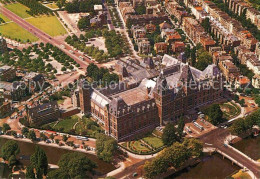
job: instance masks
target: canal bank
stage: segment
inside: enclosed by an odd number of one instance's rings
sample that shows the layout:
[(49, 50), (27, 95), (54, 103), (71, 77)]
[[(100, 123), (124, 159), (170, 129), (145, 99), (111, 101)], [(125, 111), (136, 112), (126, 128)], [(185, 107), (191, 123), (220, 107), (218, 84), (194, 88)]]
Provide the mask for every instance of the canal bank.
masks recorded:
[(237, 165), (233, 165), (231, 161), (227, 159), (223, 159), (223, 158), (220, 154), (216, 153), (212, 155), (208, 153), (204, 153), (204, 155), (199, 163), (189, 167), (187, 167), (179, 171), (168, 177), (166, 178), (169, 179), (173, 178), (180, 179), (189, 179), (198, 178), (202, 179), (217, 178), (225, 178), (232, 175), (234, 173), (240, 169)]
[(16, 140), (20, 148), (20, 152), (17, 157), (21, 158), (20, 162), (24, 165), (26, 166), (28, 165), (30, 161), (29, 162), (30, 157), (34, 152), (36, 145), (40, 146), (45, 152), (47, 156), (48, 160), (48, 163), (56, 165), (58, 164), (58, 162), (62, 155), (71, 152), (80, 152), (87, 156), (89, 159), (96, 163), (98, 167), (95, 170), (97, 175), (100, 176), (105, 174), (111, 171), (116, 169), (116, 167), (109, 163), (107, 163), (101, 160), (99, 160), (95, 154), (91, 154), (91, 152), (83, 152), (75, 150), (71, 150), (59, 147), (58, 145), (56, 146), (50, 144), (42, 143), (34, 143), (29, 140), (21, 139), (9, 139), (8, 136), (0, 136), (0, 146), (3, 146), (6, 141), (11, 140)]

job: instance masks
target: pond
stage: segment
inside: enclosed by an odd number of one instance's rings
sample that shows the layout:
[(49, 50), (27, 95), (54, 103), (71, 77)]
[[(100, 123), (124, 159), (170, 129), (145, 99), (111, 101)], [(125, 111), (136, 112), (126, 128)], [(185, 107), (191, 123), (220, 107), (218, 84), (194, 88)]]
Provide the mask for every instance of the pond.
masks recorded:
[(168, 177), (167, 179), (175, 178), (178, 179), (192, 179), (196, 178), (201, 179), (214, 179), (225, 178), (229, 176), (240, 169), (241, 168), (235, 165), (232, 165), (231, 161), (221, 158), (223, 157), (219, 154), (209, 155), (206, 154), (203, 158), (201, 162), (194, 166), (190, 167), (188, 167)]
[(233, 148), (234, 147), (250, 157), (255, 160), (259, 160), (260, 158), (260, 139), (259, 135), (258, 137), (251, 137), (251, 136), (249, 137), (244, 139), (234, 144), (233, 143)]
[[(28, 165), (30, 161), (29, 160), (30, 156), (34, 153), (35, 147), (37, 145), (41, 147), (45, 152), (48, 158), (48, 163), (53, 164), (57, 164), (62, 155), (73, 151), (68, 150), (49, 146), (39, 145), (34, 143), (30, 143), (21, 141), (17, 141), (18, 144), (20, 148), (20, 152), (18, 156), (19, 158), (22, 157), (23, 159), (19, 161), (24, 165), (26, 166)], [(96, 168), (96, 173), (99, 175), (103, 175), (115, 169), (115, 168), (116, 167), (111, 164), (98, 159), (96, 155), (91, 154), (83, 153), (85, 155), (91, 160), (95, 162), (98, 166), (97, 170)], [(6, 142), (11, 139), (1, 138), (0, 139), (0, 148)], [(0, 177), (1, 179), (1, 175)]]

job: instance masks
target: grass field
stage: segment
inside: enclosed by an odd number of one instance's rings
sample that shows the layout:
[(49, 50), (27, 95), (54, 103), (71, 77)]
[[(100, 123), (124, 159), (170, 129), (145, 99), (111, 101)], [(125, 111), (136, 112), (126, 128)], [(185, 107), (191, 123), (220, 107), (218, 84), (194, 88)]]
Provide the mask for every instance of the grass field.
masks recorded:
[(66, 34), (67, 32), (59, 21), (56, 17), (57, 16), (39, 16), (34, 18), (26, 19), (26, 21), (38, 28), (40, 29), (51, 36), (57, 36)]
[(16, 14), (22, 18), (27, 18), (32, 16), (30, 15), (26, 12), (26, 10), (30, 10), (31, 9), (19, 3), (15, 3), (13, 4), (9, 4), (5, 6), (5, 7)]
[(5, 22), (9, 22), (12, 21), (1, 13), (0, 14), (0, 18), (2, 18)]
[(162, 140), (154, 136), (150, 135), (151, 136), (144, 137), (143, 140), (147, 143), (154, 148), (159, 148), (163, 146), (163, 144)]
[(13, 22), (10, 23), (2, 25), (0, 25), (0, 32), (3, 36), (14, 40), (17, 39), (17, 40), (20, 39), (22, 43), (26, 43), (27, 39), (28, 39), (32, 42), (34, 42), (38, 40), (39, 39), (32, 34), (21, 27)]

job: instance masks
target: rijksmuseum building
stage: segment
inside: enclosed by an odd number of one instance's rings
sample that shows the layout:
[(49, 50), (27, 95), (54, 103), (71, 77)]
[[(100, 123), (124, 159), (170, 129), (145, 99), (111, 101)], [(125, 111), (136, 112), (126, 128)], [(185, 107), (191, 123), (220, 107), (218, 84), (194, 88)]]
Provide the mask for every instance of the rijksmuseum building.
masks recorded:
[[(168, 55), (164, 55), (161, 61), (161, 72), (152, 68), (138, 68), (134, 69), (134, 65), (130, 63), (121, 64), (117, 64), (118, 71), (121, 73), (121, 82), (117, 85), (104, 88), (91, 88), (88, 83), (81, 82), (78, 89), (74, 91), (72, 98), (73, 105), (80, 108), (85, 114), (91, 113), (92, 117), (102, 126), (106, 134), (114, 138), (119, 141), (129, 140), (137, 136), (151, 131), (156, 127), (171, 122), (176, 122), (180, 117), (201, 106), (206, 105), (218, 100), (222, 98), (222, 76), (217, 66), (213, 64), (208, 66), (203, 72)], [(148, 60), (149, 64), (154, 63)]]

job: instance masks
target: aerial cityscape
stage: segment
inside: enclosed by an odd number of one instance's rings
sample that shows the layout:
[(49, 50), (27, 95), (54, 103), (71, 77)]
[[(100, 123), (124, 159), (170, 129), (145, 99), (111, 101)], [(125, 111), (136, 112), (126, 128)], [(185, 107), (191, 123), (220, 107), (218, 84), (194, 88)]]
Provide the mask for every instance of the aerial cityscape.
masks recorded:
[(0, 178), (53, 179), (83, 179), (87, 178), (120, 179), (140, 178), (149, 179), (260, 179), (260, 0), (44, 0), (0, 0)]

